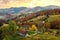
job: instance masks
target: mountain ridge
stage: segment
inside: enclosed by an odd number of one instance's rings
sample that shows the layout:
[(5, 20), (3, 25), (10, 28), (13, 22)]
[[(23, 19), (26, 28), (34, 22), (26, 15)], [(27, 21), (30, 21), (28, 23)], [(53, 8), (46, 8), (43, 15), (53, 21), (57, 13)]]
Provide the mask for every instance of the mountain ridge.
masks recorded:
[(50, 5), (49, 6), (43, 7), (38, 6), (33, 8), (21, 7), (13, 7), (4, 9), (0, 9), (0, 14), (11, 14), (14, 13), (12, 14), (17, 13), (33, 13), (39, 11), (52, 9), (60, 8), (60, 6)]

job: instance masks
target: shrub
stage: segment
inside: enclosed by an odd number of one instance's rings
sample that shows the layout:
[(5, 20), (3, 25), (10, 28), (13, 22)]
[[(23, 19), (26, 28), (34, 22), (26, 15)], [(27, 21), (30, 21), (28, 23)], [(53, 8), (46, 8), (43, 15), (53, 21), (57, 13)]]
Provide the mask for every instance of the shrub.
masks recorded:
[(58, 19), (51, 21), (50, 23), (51, 27), (49, 28), (54, 29), (60, 29), (60, 20), (56, 20)]
[(6, 40), (12, 40), (16, 39), (17, 34), (16, 36), (17, 28), (17, 26), (15, 22), (16, 21), (9, 21), (9, 22), (8, 26), (4, 26), (2, 29), (4, 38)]

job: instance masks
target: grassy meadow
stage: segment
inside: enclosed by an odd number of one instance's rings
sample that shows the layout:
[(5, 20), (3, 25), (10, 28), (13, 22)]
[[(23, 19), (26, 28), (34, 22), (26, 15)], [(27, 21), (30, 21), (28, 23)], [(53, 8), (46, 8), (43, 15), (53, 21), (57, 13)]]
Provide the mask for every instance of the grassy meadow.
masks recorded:
[[(3, 24), (2, 27), (0, 28), (0, 30), (2, 30), (2, 38), (0, 38), (1, 39), (3, 38), (3, 40), (60, 40), (60, 30), (59, 29), (50, 29), (51, 26), (50, 25), (57, 25), (55, 26), (57, 28), (57, 27), (60, 28), (60, 15), (49, 15), (49, 18), (48, 19), (46, 19), (47, 21), (44, 23), (45, 25), (42, 25), (42, 27), (45, 27), (48, 28), (47, 31), (46, 31), (42, 29), (44, 32), (41, 31), (42, 33), (38, 33), (40, 28), (37, 27), (34, 23), (34, 27), (33, 24), (31, 26), (28, 26), (28, 28), (26, 29), (28, 31), (27, 34), (31, 34), (29, 36), (22, 36), (17, 33), (17, 29), (21, 29), (22, 30), (22, 29), (25, 29), (26, 26), (24, 27), (23, 26), (19, 27), (14, 20), (10, 20), (8, 24)], [(27, 20), (27, 22), (33, 21), (35, 23), (36, 22), (36, 23), (41, 23), (39, 25), (41, 25), (42, 24), (42, 20), (40, 19), (45, 18), (46, 16), (44, 15), (44, 16), (39, 16), (35, 18), (32, 18), (33, 19)], [(50, 24), (51, 21), (52, 23), (56, 23), (56, 24)], [(37, 33), (36, 35), (33, 35), (33, 34)], [(59, 33), (56, 32), (59, 31)], [(55, 21), (54, 20), (55, 20)], [(54, 21), (54, 22), (53, 21)], [(19, 31), (18, 31), (19, 32)], [(24, 32), (24, 31), (23, 31)]]

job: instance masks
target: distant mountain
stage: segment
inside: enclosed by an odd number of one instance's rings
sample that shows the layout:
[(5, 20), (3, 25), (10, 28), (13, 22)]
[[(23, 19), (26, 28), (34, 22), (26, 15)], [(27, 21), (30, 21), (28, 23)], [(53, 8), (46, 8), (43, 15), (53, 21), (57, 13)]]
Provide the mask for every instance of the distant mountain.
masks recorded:
[(33, 13), (39, 11), (46, 10), (53, 9), (60, 8), (59, 6), (50, 5), (50, 6), (43, 7), (37, 6), (37, 7), (30, 9), (32, 8), (26, 9), (21, 11), (21, 13)]
[(13, 7), (8, 10), (10, 11), (14, 11), (12, 12), (17, 13), (22, 10), (27, 9), (26, 7), (22, 7), (18, 8), (14, 7), (16, 8)]
[(33, 8), (29, 8), (21, 11), (21, 13), (31, 13), (35, 12), (40, 11), (44, 8), (42, 7), (36, 6), (38, 7)]
[(0, 9), (0, 15), (3, 14), (1, 15), (6, 14), (8, 14), (17, 13), (21, 11), (21, 10), (28, 9), (26, 7), (22, 7), (16, 8), (18, 7), (12, 7), (12, 8)]
[(43, 8), (44, 10), (53, 9), (60, 8), (60, 6), (50, 5), (48, 6), (47, 6)]
[(52, 9), (60, 8), (59, 6), (49, 5), (51, 6), (42, 7), (38, 6), (34, 8), (21, 7), (15, 7), (3, 9), (0, 9), (0, 15), (6, 14), (10, 14), (14, 13), (12, 14), (17, 13), (33, 13), (39, 11)]

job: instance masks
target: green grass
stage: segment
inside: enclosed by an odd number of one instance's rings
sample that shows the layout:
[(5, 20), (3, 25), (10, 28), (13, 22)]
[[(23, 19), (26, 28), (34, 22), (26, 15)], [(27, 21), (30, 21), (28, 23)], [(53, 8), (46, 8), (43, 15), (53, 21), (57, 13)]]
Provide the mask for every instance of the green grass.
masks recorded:
[[(60, 20), (60, 15), (49, 15), (48, 21), (51, 21), (56, 19)], [(40, 21), (40, 19), (45, 17), (45, 15), (43, 16), (39, 16), (32, 19), (28, 20), (29, 21), (33, 20), (34, 22), (39, 21)]]
[(60, 20), (60, 15), (52, 15), (48, 18), (48, 21), (56, 20), (54, 19)]
[[(59, 37), (56, 37), (55, 35), (52, 34), (38, 34), (34, 36), (31, 36), (31, 37), (25, 37), (25, 38), (23, 38), (23, 40), (60, 40), (60, 36)], [(22, 40), (22, 39), (21, 40)]]
[[(29, 36), (25, 37), (17, 35), (17, 33), (14, 37), (8, 36), (7, 37), (8, 39), (6, 40), (11, 40), (9, 39), (12, 38), (12, 40), (60, 40), (60, 36), (56, 37), (58, 36), (55, 36), (55, 31), (56, 31), (58, 30), (53, 30), (52, 29), (53, 33), (45, 32), (41, 34), (37, 34), (33, 36)], [(3, 39), (5, 40), (7, 39)], [(33, 32), (33, 34), (34, 34), (34, 33)]]
[(33, 36), (23, 37), (22, 37), (18, 40), (60, 40), (60, 36), (56, 37), (58, 36), (55, 36), (55, 31), (56, 31), (58, 30), (53, 30), (52, 29), (53, 33), (49, 33), (48, 35), (48, 32), (45, 32), (41, 34), (37, 34)]

